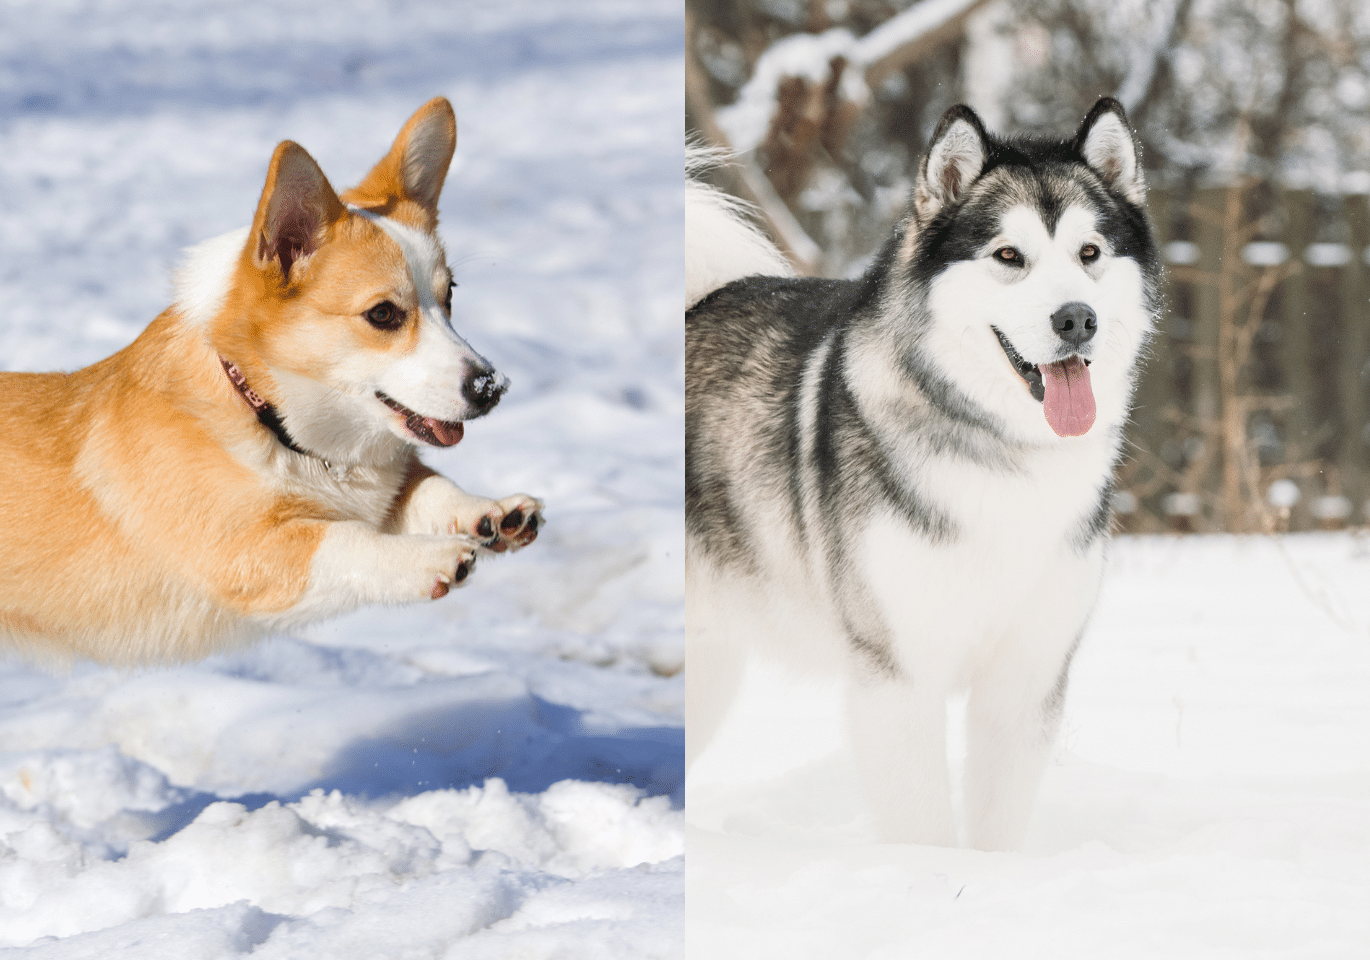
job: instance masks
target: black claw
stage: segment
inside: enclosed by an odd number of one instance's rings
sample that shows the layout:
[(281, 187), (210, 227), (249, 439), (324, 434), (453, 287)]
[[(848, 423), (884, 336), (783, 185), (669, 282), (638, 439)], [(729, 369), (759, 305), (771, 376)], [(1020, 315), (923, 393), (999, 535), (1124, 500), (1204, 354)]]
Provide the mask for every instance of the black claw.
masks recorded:
[(458, 563), (454, 576), (454, 582), (461, 583), (468, 575), (468, 567), (466, 562)]
[(528, 533), (536, 533), (538, 529), (540, 521), (540, 517), (536, 512), (529, 517), (526, 528)]
[(502, 531), (506, 533), (511, 533), (517, 530), (523, 522), (523, 512), (519, 509), (515, 509), (505, 516), (501, 524)]
[(494, 536), (494, 530), (493, 523), (490, 517), (486, 516), (481, 519), (478, 525), (477, 530), (478, 535), (484, 538), (488, 539)]

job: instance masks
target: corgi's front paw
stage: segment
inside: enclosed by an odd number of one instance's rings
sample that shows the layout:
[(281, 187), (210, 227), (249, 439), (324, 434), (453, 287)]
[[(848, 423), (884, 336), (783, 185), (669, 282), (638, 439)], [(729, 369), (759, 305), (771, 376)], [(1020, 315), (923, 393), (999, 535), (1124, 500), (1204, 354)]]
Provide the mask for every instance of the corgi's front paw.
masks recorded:
[(436, 600), (446, 596), (452, 588), (463, 586), (468, 580), (475, 567), (478, 544), (465, 536), (459, 535), (448, 537), (435, 537), (432, 541), (435, 548), (427, 559), (423, 571), (423, 584), (429, 591), (430, 598)]
[[(485, 501), (488, 505), (469, 527), (470, 533), (478, 539), (483, 547), (498, 553), (521, 548), (534, 541), (543, 522), (542, 514), (543, 504), (537, 499), (525, 494), (515, 494), (496, 501)], [(467, 533), (467, 526), (459, 519), (453, 528)]]
[(469, 583), (481, 545), (470, 536), (446, 534), (383, 534), (358, 521), (339, 521), (329, 524), (311, 562), (309, 587), (291, 613), (301, 622), (341, 613), (369, 603), (400, 604), (421, 602), (445, 596), (452, 588)]

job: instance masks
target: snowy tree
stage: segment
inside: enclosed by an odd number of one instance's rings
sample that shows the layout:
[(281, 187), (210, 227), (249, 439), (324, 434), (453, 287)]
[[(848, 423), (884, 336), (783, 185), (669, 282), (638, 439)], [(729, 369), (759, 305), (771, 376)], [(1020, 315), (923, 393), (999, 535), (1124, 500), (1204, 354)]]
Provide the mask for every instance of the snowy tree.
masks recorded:
[[(1010, 133), (1058, 135), (1073, 128), (1099, 95), (1121, 98), (1138, 129), (1148, 169), (1162, 181), (1186, 177), (1228, 182), (1241, 175), (1335, 192), (1370, 168), (1370, 9), (1356, 0), (1181, 0), (1105, 2), (1098, 0), (921, 0), (689, 0), (691, 67), (702, 78), (690, 103), (690, 123), (708, 139), (720, 139), (764, 168), (776, 192), (823, 249), (822, 269), (849, 273), (900, 213), (915, 162), (941, 113), (954, 102), (969, 101), (994, 128)], [(890, 48), (903, 46), (902, 57), (889, 58)]]

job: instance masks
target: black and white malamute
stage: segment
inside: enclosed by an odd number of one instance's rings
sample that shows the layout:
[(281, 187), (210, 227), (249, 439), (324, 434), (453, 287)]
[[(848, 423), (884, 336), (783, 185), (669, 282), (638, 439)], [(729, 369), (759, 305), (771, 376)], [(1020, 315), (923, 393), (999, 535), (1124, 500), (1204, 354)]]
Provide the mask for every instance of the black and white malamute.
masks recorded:
[[(1143, 208), (1145, 185), (1135, 141), (1119, 103), (1103, 98), (1070, 140), (1004, 139), (988, 134), (974, 111), (956, 106), (943, 117), (922, 162), (910, 213), (863, 278), (852, 281), (755, 276), (755, 240), (708, 190), (692, 186), (687, 193), (688, 286), (696, 300), (687, 312), (687, 753), (692, 760), (711, 738), (732, 699), (750, 650), (847, 678), (851, 740), (878, 828), (886, 840), (948, 845), (957, 843), (946, 755), (947, 698), (967, 690), (966, 840), (979, 849), (1007, 849), (1020, 844), (1062, 710), (1069, 664), (1099, 589), (1110, 516), (1110, 486), (1142, 349), (1159, 311), (1160, 265)], [(729, 221), (746, 253), (730, 277)]]

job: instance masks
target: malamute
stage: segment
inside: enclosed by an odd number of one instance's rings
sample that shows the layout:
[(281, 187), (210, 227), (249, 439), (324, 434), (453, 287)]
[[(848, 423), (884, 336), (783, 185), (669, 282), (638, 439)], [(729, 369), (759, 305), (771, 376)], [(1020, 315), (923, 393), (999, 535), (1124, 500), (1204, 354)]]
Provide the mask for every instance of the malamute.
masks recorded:
[(947, 845), (958, 842), (945, 750), (948, 696), (967, 690), (966, 840), (977, 849), (1007, 849), (1020, 844), (1062, 709), (1069, 664), (1098, 591), (1110, 514), (1110, 489), (1140, 355), (1159, 310), (1160, 266), (1143, 207), (1145, 188), (1137, 147), (1120, 104), (1100, 99), (1071, 140), (1005, 139), (988, 134), (974, 111), (956, 106), (942, 118), (920, 167), (910, 214), (859, 281), (719, 274), (728, 246), (718, 233), (718, 203), (698, 188), (688, 192), (687, 251), (701, 244), (689, 224), (708, 221), (715, 280), (687, 312), (687, 754), (692, 760), (709, 741), (736, 690), (747, 653), (753, 649), (810, 670), (845, 674), (851, 739), (877, 827), (886, 840)]

